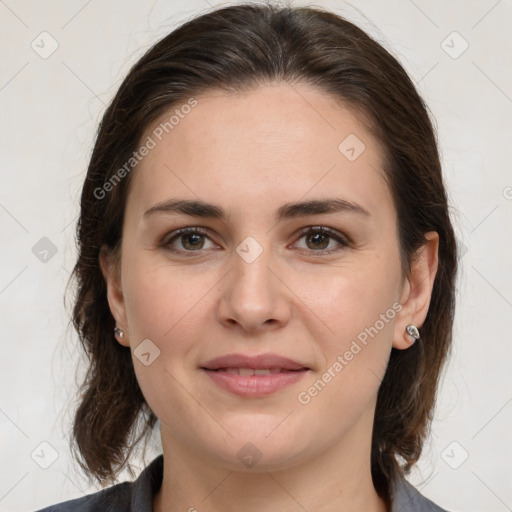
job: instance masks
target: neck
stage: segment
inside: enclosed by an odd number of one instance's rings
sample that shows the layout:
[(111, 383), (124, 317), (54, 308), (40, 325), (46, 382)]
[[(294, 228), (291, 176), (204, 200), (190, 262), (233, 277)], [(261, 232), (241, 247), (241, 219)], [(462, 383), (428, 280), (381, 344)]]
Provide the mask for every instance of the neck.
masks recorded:
[(248, 512), (271, 511), (289, 512), (301, 510), (320, 512), (335, 510), (341, 512), (360, 510), (371, 512), (387, 512), (386, 504), (378, 495), (373, 485), (370, 468), (370, 442), (362, 444), (362, 439), (371, 440), (371, 423), (369, 435), (353, 429), (354, 435), (348, 434), (338, 443), (327, 451), (308, 458), (302, 463), (294, 465), (286, 469), (268, 470), (241, 472), (205, 463), (204, 458), (183, 446), (162, 426), (162, 444), (164, 456), (164, 474), (161, 488), (154, 500), (154, 512), (175, 512), (180, 511), (199, 512), (227, 512), (243, 510)]

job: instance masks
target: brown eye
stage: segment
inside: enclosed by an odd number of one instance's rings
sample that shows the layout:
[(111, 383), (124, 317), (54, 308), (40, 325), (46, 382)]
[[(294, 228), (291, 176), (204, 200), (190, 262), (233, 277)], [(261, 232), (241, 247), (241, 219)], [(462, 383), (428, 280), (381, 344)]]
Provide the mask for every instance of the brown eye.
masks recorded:
[(219, 248), (210, 238), (206, 232), (197, 227), (198, 228), (185, 228), (175, 231), (172, 233), (162, 241), (161, 246), (173, 252), (182, 254), (196, 252), (210, 249)]
[(195, 250), (202, 249), (204, 245), (204, 239), (203, 235), (196, 233), (190, 233), (181, 236), (181, 242), (183, 247), (187, 250)]
[(321, 255), (337, 251), (349, 246), (349, 243), (343, 234), (326, 227), (319, 226), (319, 227), (308, 228), (303, 230), (302, 235), (295, 244), (297, 248)]
[(306, 243), (309, 248), (315, 250), (319, 250), (317, 249), (323, 250), (327, 248), (329, 244), (330, 236), (324, 233), (315, 232), (306, 236)]

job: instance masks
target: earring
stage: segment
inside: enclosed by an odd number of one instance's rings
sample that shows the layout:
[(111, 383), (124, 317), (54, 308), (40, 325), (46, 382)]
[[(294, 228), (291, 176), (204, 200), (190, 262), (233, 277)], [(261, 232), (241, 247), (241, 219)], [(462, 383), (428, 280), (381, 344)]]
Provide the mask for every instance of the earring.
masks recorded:
[(420, 339), (420, 335), (418, 330), (416, 326), (412, 324), (409, 324), (406, 328), (407, 333), (413, 338), (413, 343)]
[(116, 326), (114, 329), (114, 334), (118, 336), (121, 339), (123, 339), (124, 335), (124, 331), (118, 327)]

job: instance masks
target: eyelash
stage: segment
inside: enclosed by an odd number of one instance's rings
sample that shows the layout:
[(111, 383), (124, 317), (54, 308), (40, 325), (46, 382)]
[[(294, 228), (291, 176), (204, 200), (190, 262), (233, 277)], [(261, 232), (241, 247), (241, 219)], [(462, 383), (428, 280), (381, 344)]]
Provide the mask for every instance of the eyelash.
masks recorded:
[[(298, 240), (309, 234), (325, 234), (339, 243), (340, 247), (326, 250), (308, 250), (309, 253), (318, 256), (327, 255), (350, 246), (350, 241), (340, 233), (325, 226), (308, 226), (300, 231)], [(170, 247), (171, 244), (181, 236), (189, 234), (196, 234), (204, 236), (214, 243), (208, 234), (208, 231), (199, 227), (190, 227), (176, 230), (169, 235), (165, 237), (160, 245), (161, 247), (174, 253), (188, 256), (194, 256), (201, 252), (203, 249), (193, 250), (177, 250)]]

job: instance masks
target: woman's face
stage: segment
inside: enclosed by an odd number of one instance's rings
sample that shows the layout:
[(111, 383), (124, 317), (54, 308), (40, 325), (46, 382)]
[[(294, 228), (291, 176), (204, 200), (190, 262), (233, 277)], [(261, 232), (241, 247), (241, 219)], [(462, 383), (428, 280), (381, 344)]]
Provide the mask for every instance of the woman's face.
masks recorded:
[[(333, 98), (311, 87), (282, 85), (265, 86), (243, 94), (213, 92), (197, 97), (193, 109), (176, 107), (154, 124), (141, 142), (151, 148), (133, 172), (124, 221), (120, 273), (109, 277), (109, 296), (112, 312), (126, 336), (120, 342), (131, 347), (137, 378), (147, 402), (161, 422), (163, 444), (182, 453), (232, 469), (282, 469), (328, 451), (360, 454), (369, 444), (377, 393), (393, 345), (405, 349), (404, 327), (415, 319), (406, 317), (407, 308), (401, 306), (411, 289), (401, 274), (396, 214), (390, 192), (383, 178), (383, 157), (377, 143), (353, 110), (342, 108)], [(181, 116), (161, 129), (178, 108)]]

